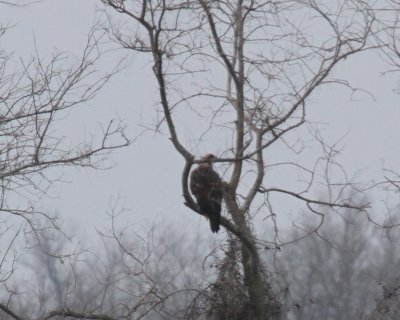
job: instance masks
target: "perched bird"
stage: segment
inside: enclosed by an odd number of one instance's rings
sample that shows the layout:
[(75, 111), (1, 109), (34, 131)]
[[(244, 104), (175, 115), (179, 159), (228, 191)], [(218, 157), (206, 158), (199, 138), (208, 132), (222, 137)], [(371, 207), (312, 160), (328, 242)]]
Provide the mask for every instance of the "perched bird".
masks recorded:
[(212, 233), (217, 233), (219, 230), (221, 211), (221, 206), (223, 194), (221, 180), (218, 174), (213, 169), (212, 164), (212, 160), (217, 158), (211, 154), (207, 154), (200, 159), (206, 162), (204, 162), (199, 164), (197, 168), (192, 171), (190, 178), (190, 189), (196, 200), (202, 214), (208, 217)]

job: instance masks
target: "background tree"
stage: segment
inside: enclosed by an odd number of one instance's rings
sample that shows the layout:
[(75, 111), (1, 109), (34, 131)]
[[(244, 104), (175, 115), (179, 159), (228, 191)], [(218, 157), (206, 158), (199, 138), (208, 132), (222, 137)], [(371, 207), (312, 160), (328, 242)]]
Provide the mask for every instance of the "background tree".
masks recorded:
[[(344, 210), (328, 210), (324, 211), (326, 222), (318, 231), (312, 231), (311, 235), (299, 241), (295, 244), (284, 248), (277, 254), (275, 263), (277, 274), (282, 273), (284, 280), (282, 284), (288, 292), (288, 306), (285, 310), (284, 319), (336, 319), (340, 318), (351, 319), (361, 319), (362, 315), (368, 314), (372, 310), (379, 292), (379, 288), (377, 278), (379, 270), (384, 264), (380, 262), (379, 247), (383, 240), (367, 220), (356, 210), (346, 209)], [(304, 221), (298, 223), (299, 230), (294, 229), (294, 238), (298, 237), (306, 230), (315, 230), (314, 222), (310, 215), (306, 215)], [(363, 203), (365, 199), (353, 201)]]
[[(74, 59), (60, 53), (54, 55), (47, 61), (37, 55), (28, 60), (16, 59), (5, 51), (0, 51), (0, 204), (1, 220), (0, 224), (2, 244), (0, 279), (4, 292), (0, 309), (13, 318), (22, 319), (12, 309), (14, 299), (19, 291), (14, 291), (9, 284), (14, 275), (16, 264), (25, 248), (38, 247), (53, 258), (66, 259), (77, 252), (64, 252), (47, 242), (48, 229), (58, 230), (60, 238), (66, 235), (60, 229), (61, 221), (55, 216), (37, 206), (38, 200), (47, 194), (50, 187), (61, 179), (62, 171), (54, 171), (56, 167), (60, 170), (70, 167), (104, 168), (108, 166), (105, 161), (112, 150), (129, 145), (131, 141), (125, 136), (123, 125), (113, 119), (103, 127), (95, 137), (85, 137), (75, 144), (70, 136), (63, 135), (60, 124), (68, 114), (91, 100), (117, 70), (103, 74), (94, 68), (101, 54), (98, 45), (99, 39), (93, 30), (88, 37), (86, 46), (80, 58)], [(48, 279), (54, 286), (51, 291), (55, 294), (54, 299), (58, 301), (62, 298), (60, 286), (63, 282), (56, 283), (54, 264), (48, 260), (45, 268)], [(48, 292), (37, 292), (44, 298), (48, 297)], [(6, 34), (7, 28), (1, 28), (0, 35)], [(46, 284), (42, 283), (41, 289), (48, 289)]]
[[(103, 245), (95, 250), (86, 250), (62, 259), (56, 259), (41, 250), (29, 250), (20, 261), (19, 269), (7, 284), (8, 289), (14, 291), (7, 308), (9, 319), (108, 319), (134, 318), (143, 319), (187, 319), (189, 308), (193, 301), (209, 283), (211, 267), (209, 263), (200, 262), (197, 257), (207, 252), (198, 245), (204, 241), (199, 238), (194, 241), (182, 241), (183, 235), (169, 232), (162, 227), (154, 227), (147, 232), (136, 233), (133, 227), (124, 225), (126, 219), (125, 215), (119, 213), (113, 217), (113, 228), (99, 232), (96, 238)], [(50, 234), (43, 242), (43, 246), (56, 247), (64, 252), (68, 249), (67, 242), (62, 242), (60, 237), (55, 231), (52, 238)], [(1, 298), (7, 300), (8, 294)]]

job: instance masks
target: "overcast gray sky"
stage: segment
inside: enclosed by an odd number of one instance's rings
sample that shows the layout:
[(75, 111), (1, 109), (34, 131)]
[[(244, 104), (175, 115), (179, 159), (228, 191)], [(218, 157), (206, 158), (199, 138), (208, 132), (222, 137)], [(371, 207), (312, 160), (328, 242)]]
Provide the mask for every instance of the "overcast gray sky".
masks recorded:
[[(130, 210), (132, 219), (139, 228), (150, 225), (154, 222), (169, 221), (194, 226), (196, 230), (208, 230), (208, 223), (202, 218), (190, 212), (183, 204), (180, 187), (180, 174), (183, 162), (174, 150), (167, 137), (147, 132), (139, 137), (129, 148), (115, 152), (111, 159), (115, 166), (109, 171), (77, 170), (66, 170), (63, 177), (68, 183), (58, 185), (51, 193), (55, 199), (41, 199), (41, 205), (57, 213), (73, 225), (102, 226), (108, 223), (105, 213), (115, 199), (119, 198), (119, 206)], [(382, 165), (400, 170), (398, 162), (400, 154), (398, 124), (400, 119), (399, 96), (393, 92), (398, 82), (398, 74), (380, 76), (386, 67), (376, 54), (366, 53), (347, 60), (334, 73), (351, 81), (353, 85), (371, 91), (376, 99), (365, 93), (359, 92), (352, 97), (349, 90), (335, 86), (317, 90), (309, 102), (310, 119), (318, 125), (328, 142), (334, 142), (344, 137), (340, 143), (344, 148), (340, 158), (350, 176), (362, 168), (365, 179), (380, 178)], [(77, 56), (82, 52), (90, 28), (101, 15), (101, 1), (63, 0), (47, 0), (22, 8), (1, 8), (0, 17), (2, 22), (14, 25), (1, 40), (1, 46), (9, 52), (14, 52), (14, 58), (27, 57), (37, 48), (40, 57), (50, 57), (53, 52), (65, 52)], [(134, 138), (144, 129), (138, 125), (141, 119), (150, 120), (156, 117), (154, 107), (158, 100), (157, 93), (149, 64), (140, 57), (128, 55), (127, 68), (114, 77), (97, 98), (73, 113), (61, 126), (66, 133), (76, 139), (98, 129), (97, 124), (117, 116), (127, 123), (129, 135)], [(128, 53), (121, 51), (108, 52), (98, 67), (105, 70), (111, 69), (119, 59)], [(304, 156), (314, 161), (317, 149), (311, 148)], [(283, 175), (277, 178), (277, 183), (290, 184), (290, 178)], [(295, 206), (286, 210), (296, 210)]]

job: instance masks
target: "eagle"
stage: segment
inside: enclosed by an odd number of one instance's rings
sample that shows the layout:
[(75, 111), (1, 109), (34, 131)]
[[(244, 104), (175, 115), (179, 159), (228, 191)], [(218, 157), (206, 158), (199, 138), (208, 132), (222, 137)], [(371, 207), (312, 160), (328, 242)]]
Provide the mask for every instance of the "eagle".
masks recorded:
[(204, 162), (200, 163), (197, 168), (193, 170), (190, 176), (190, 190), (195, 197), (200, 210), (201, 214), (207, 216), (210, 222), (211, 231), (216, 234), (219, 230), (221, 211), (221, 206), (223, 194), (221, 180), (217, 172), (214, 171), (212, 165), (212, 160), (217, 159), (213, 154), (207, 154), (201, 158)]

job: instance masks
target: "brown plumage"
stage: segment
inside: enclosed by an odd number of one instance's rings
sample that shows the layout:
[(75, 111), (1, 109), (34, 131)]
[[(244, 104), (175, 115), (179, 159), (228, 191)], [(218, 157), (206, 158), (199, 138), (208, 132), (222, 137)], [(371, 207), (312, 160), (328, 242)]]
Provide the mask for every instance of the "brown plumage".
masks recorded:
[(211, 160), (215, 159), (215, 155), (208, 154), (201, 158), (207, 161), (198, 165), (198, 167), (192, 171), (190, 178), (190, 190), (195, 197), (199, 206), (201, 213), (209, 218), (211, 230), (214, 234), (219, 231), (221, 207), (223, 194), (220, 177), (213, 169)]

